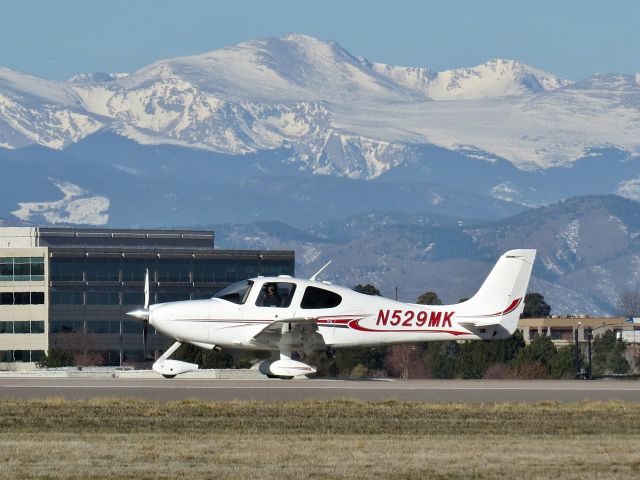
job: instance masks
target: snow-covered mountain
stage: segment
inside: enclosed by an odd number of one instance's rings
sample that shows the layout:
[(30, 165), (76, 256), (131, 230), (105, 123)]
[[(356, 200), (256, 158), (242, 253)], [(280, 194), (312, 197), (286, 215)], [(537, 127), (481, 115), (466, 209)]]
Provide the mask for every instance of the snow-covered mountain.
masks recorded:
[(498, 59), (493, 59), (484, 64), (470, 68), (461, 68), (439, 72), (433, 71), (427, 68), (411, 67), (404, 67), (382, 64), (372, 64), (373, 70), (412, 90), (421, 92), (428, 98), (434, 100), (463, 100), (529, 94), (552, 90), (572, 84), (569, 80), (563, 79), (552, 74), (512, 60)]
[(290, 161), (315, 173), (370, 180), (416, 159), (420, 145), (435, 145), (483, 161), (507, 160), (523, 170), (567, 166), (606, 147), (632, 158), (640, 154), (640, 75), (597, 75), (575, 83), (516, 61), (495, 59), (479, 66), (437, 72), (428, 68), (404, 67), (374, 63), (351, 54), (336, 43), (292, 33), (284, 37), (255, 40), (203, 54), (158, 61), (130, 74), (80, 74), (65, 82), (54, 82), (0, 68), (0, 148), (20, 148), (33, 143), (60, 150), (104, 128), (144, 144), (172, 144), (234, 155), (285, 148), (291, 151)]
[(70, 86), (60, 82), (50, 81), (4, 68), (0, 68), (0, 148), (18, 148), (33, 144), (37, 144), (56, 149), (62, 149), (103, 128), (105, 124), (98, 119), (92, 112), (87, 111), (80, 98)]

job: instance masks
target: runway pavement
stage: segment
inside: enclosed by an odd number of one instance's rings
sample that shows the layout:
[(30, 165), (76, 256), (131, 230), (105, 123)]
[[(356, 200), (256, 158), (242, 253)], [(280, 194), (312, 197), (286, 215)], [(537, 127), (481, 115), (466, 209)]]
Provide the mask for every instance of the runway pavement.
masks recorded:
[(548, 400), (567, 402), (590, 400), (608, 401), (620, 400), (640, 403), (640, 381), (620, 380), (576, 381), (452, 380), (369, 381), (312, 380), (230, 380), (176, 379), (68, 378), (6, 378), (0, 380), (0, 399), (42, 399), (52, 397), (62, 397), (67, 399), (126, 398), (162, 401), (171, 401), (185, 399), (197, 399), (213, 401), (240, 400), (258, 400), (273, 401), (347, 399), (370, 401), (396, 400), (400, 401), (481, 403), (494, 402), (534, 402)]

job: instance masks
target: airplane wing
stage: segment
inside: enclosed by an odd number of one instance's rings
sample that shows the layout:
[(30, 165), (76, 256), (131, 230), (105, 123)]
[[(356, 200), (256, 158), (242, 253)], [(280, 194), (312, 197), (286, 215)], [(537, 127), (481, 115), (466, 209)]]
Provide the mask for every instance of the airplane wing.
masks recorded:
[(302, 350), (306, 353), (310, 353), (314, 350), (322, 349), (326, 348), (323, 337), (319, 334), (317, 324), (318, 317), (297, 317), (277, 320), (272, 322), (264, 328), (252, 338), (252, 343), (262, 345), (266, 347), (276, 348), (280, 346), (283, 333), (283, 327), (289, 329), (296, 344), (291, 346), (293, 350)]

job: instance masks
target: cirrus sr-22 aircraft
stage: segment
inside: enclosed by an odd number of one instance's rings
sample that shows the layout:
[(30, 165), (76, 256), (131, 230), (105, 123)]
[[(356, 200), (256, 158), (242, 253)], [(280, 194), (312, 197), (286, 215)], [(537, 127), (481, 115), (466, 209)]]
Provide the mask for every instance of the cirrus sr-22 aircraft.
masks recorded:
[(328, 264), (310, 279), (302, 279), (286, 276), (253, 278), (230, 285), (210, 299), (173, 302), (149, 305), (149, 288), (148, 271), (145, 282), (145, 307), (127, 314), (151, 324), (158, 332), (177, 340), (153, 365), (153, 370), (168, 378), (198, 369), (198, 365), (168, 358), (183, 343), (189, 343), (206, 349), (221, 348), (268, 350), (279, 353), (279, 358), (263, 361), (259, 366), (259, 371), (270, 377), (285, 378), (315, 373), (315, 368), (292, 358), (294, 352), (310, 353), (316, 350), (422, 342), (440, 340), (490, 340), (507, 338), (514, 333), (522, 310), (536, 251), (522, 249), (509, 251), (501, 256), (476, 294), (468, 300), (454, 305), (424, 305), (398, 302), (387, 298), (359, 293), (351, 289), (316, 280), (317, 276)]

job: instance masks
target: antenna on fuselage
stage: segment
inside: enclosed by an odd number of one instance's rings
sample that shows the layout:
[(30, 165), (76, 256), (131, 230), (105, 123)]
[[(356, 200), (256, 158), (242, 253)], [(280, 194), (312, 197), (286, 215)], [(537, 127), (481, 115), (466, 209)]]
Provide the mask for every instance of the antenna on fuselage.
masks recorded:
[(333, 260), (329, 260), (325, 265), (312, 276), (310, 278), (311, 281), (315, 281), (317, 277), (321, 272), (327, 268), (332, 261)]

